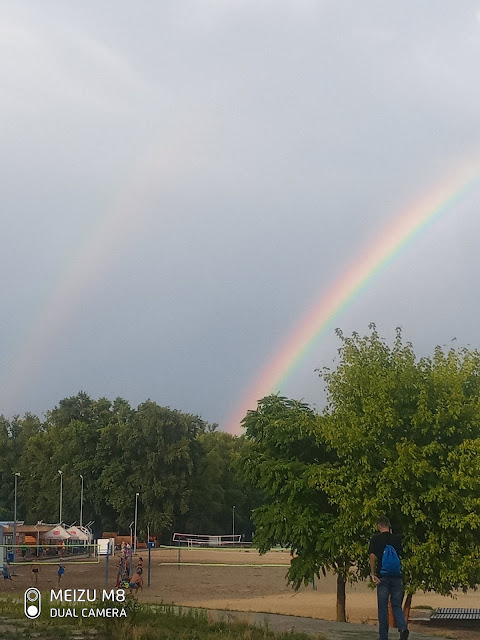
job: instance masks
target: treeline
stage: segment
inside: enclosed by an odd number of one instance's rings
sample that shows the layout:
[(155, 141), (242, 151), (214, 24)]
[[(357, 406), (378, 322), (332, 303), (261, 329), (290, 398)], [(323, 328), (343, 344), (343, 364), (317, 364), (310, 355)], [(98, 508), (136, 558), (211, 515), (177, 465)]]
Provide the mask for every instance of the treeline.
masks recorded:
[(59, 519), (60, 469), (63, 473), (62, 521), (68, 524), (79, 521), (81, 485), (81, 475), (84, 479), (83, 522), (94, 521), (93, 532), (117, 531), (127, 534), (134, 517), (135, 497), (138, 492), (138, 539), (146, 536), (147, 527), (165, 543), (170, 542), (173, 531), (207, 534), (232, 534), (234, 512), (235, 532), (243, 534), (250, 541), (253, 529), (249, 513), (260, 501), (242, 490), (236, 478), (235, 464), (244, 446), (244, 439), (221, 432), (198, 417), (160, 406), (149, 400), (134, 408), (124, 399), (118, 398), (113, 401), (103, 398), (95, 400), (82, 392), (75, 396), (64, 399), (42, 419), (32, 414), (10, 419), (0, 416), (0, 520), (12, 520), (14, 513), (14, 474), (19, 472), (17, 494), (17, 519), (32, 523), (42, 520), (49, 523), (57, 523)]

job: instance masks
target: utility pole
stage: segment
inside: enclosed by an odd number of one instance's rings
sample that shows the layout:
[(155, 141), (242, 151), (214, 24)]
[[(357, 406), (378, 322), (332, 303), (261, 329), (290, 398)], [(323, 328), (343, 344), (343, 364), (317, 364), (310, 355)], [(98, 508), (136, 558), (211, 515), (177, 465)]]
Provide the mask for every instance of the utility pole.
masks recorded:
[(62, 514), (63, 486), (63, 471), (59, 470), (58, 469), (58, 473), (60, 474), (60, 487), (59, 508), (59, 525), (63, 524), (62, 523)]
[(137, 525), (138, 505), (138, 500), (139, 494), (138, 491), (135, 495), (135, 507), (134, 528), (134, 534), (133, 549), (133, 553), (136, 553), (137, 541)]
[(82, 527), (83, 523), (83, 501), (84, 483), (84, 479), (83, 475), (80, 474), (81, 482), (81, 488), (80, 507), (80, 527)]
[(14, 474), (14, 513), (13, 536), (13, 557), (12, 574), (15, 575), (16, 546), (17, 542), (17, 530), (16, 532), (17, 526), (17, 483), (20, 473), (16, 472)]

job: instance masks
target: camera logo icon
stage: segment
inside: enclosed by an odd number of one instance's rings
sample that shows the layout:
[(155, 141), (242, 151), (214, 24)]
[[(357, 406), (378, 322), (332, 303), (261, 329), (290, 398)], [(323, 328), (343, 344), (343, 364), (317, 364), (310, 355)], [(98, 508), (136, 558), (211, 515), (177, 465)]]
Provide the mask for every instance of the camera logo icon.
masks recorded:
[(30, 619), (35, 619), (39, 617), (41, 610), (41, 594), (39, 590), (33, 587), (26, 590), (24, 596), (24, 612), (26, 617)]

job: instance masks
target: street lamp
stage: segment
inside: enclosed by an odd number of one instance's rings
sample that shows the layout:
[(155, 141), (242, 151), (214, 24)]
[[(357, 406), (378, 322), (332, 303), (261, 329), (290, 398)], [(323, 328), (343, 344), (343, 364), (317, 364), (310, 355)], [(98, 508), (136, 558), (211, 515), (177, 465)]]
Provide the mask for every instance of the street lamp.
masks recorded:
[(62, 513), (63, 483), (63, 471), (59, 470), (58, 469), (58, 473), (60, 474), (60, 487), (59, 508), (59, 523), (61, 526), (62, 522)]
[(83, 502), (84, 482), (84, 478), (82, 474), (80, 474), (81, 482), (81, 487), (80, 506), (80, 527), (82, 527), (83, 523)]
[[(15, 563), (16, 555), (16, 550), (17, 538), (16, 534), (17, 516), (17, 483), (20, 473), (16, 472), (14, 474), (14, 514), (13, 537), (13, 560)], [(14, 571), (15, 569), (15, 564), (13, 564), (13, 569), (12, 573), (15, 575)]]
[(232, 547), (235, 541), (235, 504), (232, 509)]
[(138, 491), (135, 495), (135, 507), (134, 528), (134, 536), (133, 549), (133, 553), (136, 553), (137, 541), (137, 524), (138, 504), (138, 500), (139, 494)]

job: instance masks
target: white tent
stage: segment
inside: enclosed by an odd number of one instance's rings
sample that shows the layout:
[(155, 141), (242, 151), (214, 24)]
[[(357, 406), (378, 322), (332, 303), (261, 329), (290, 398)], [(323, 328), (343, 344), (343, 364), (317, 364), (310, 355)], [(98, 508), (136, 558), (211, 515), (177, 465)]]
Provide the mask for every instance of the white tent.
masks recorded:
[(90, 542), (91, 538), (90, 534), (85, 531), (84, 528), (77, 527), (71, 526), (66, 531), (69, 535), (71, 540), (77, 542)]
[(69, 540), (71, 537), (62, 525), (58, 525), (52, 529), (44, 534), (43, 537), (44, 540)]

